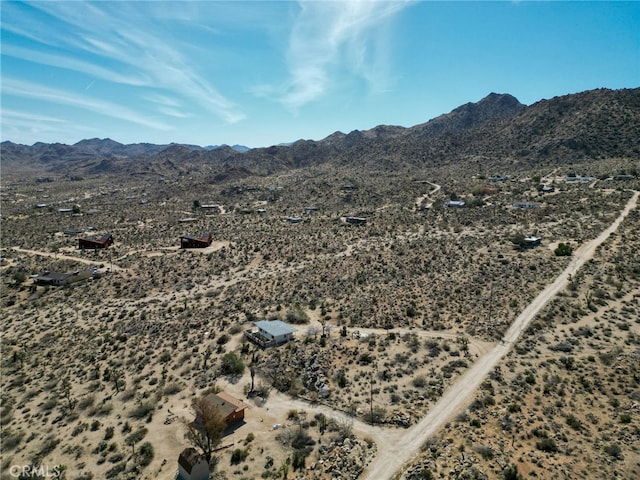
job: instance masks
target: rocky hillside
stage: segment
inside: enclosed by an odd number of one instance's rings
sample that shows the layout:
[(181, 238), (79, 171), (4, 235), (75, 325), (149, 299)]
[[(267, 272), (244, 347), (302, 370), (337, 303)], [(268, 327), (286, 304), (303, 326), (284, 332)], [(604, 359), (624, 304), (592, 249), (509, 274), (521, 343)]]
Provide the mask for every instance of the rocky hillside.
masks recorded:
[(300, 140), (292, 144), (253, 149), (243, 152), (228, 146), (211, 149), (188, 145), (157, 145), (143, 144), (123, 145), (108, 139), (83, 140), (72, 146), (37, 143), (31, 147), (2, 142), (2, 158), (5, 171), (29, 167), (39, 169), (44, 173), (89, 175), (96, 174), (151, 174), (169, 176), (195, 172), (208, 176), (210, 181), (253, 174), (265, 175), (288, 169), (328, 163), (346, 167), (397, 168), (402, 165), (433, 166), (479, 162), (492, 167), (507, 164), (562, 164), (611, 157), (640, 158), (640, 88), (619, 90), (600, 89), (543, 100), (527, 107), (510, 95), (493, 93), (476, 103), (468, 103), (430, 121), (410, 128), (381, 125), (367, 131), (337, 132), (319, 141)]

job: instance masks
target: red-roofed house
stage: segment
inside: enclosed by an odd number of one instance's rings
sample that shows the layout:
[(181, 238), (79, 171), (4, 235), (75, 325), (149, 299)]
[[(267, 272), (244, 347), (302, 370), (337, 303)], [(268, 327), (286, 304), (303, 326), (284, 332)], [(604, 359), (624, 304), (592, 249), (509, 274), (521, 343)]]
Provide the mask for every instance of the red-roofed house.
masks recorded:
[(248, 405), (228, 394), (224, 392), (220, 392), (216, 394), (211, 394), (206, 397), (206, 399), (212, 406), (216, 407), (223, 417), (224, 417), (227, 427), (231, 426), (243, 420), (244, 418), (244, 412)]

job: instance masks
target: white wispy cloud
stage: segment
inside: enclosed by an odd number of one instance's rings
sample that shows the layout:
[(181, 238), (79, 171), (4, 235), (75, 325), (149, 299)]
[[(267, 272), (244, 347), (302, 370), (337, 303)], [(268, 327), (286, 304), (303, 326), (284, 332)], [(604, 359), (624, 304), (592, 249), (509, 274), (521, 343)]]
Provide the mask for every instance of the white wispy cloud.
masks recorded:
[(135, 86), (145, 86), (149, 84), (149, 78), (134, 72), (131, 74), (125, 74), (108, 69), (95, 64), (66, 55), (58, 53), (51, 53), (13, 45), (9, 44), (4, 44), (2, 50), (2, 55), (26, 59), (32, 62), (75, 71), (93, 77), (112, 82)]
[[(146, 11), (141, 10), (152, 3), (143, 2), (77, 2), (35, 2), (32, 7), (66, 25), (65, 31), (73, 33), (61, 38), (54, 30), (45, 38), (36, 35), (37, 40), (50, 46), (65, 47), (69, 54), (45, 53), (34, 54), (27, 49), (11, 46), (8, 54), (19, 56), (26, 60), (76, 71), (111, 82), (165, 91), (174, 96), (188, 99), (228, 123), (234, 123), (246, 118), (240, 107), (220, 93), (209, 79), (205, 78), (193, 68), (190, 61), (174, 45), (171, 36), (155, 25), (152, 17), (153, 9)], [(75, 52), (82, 52), (83, 60), (78, 59)], [(14, 27), (14, 31), (24, 31), (25, 28)], [(29, 24), (33, 24), (34, 20), (24, 20)]]
[(259, 95), (275, 94), (281, 102), (289, 108), (296, 109), (323, 96), (332, 85), (339, 71), (345, 71), (350, 74), (365, 79), (373, 90), (383, 90), (386, 86), (388, 73), (383, 65), (384, 43), (380, 38), (387, 22), (396, 14), (413, 3), (408, 1), (399, 1), (389, 2), (369, 0), (329, 1), (328, 2), (300, 1), (300, 11), (293, 25), (290, 35), (287, 56), (290, 78), (283, 87), (259, 86), (253, 92)]
[(52, 141), (57, 141), (61, 135), (67, 133), (71, 130), (78, 132), (83, 132), (97, 134), (96, 130), (90, 127), (81, 125), (73, 125), (66, 120), (46, 115), (26, 113), (22, 111), (18, 111), (7, 109), (2, 109), (0, 117), (1, 119), (4, 138), (10, 138), (14, 141), (28, 144), (35, 138), (45, 142), (48, 138)]
[(2, 89), (5, 94), (31, 99), (50, 102), (62, 105), (66, 105), (125, 121), (160, 130), (170, 130), (169, 126), (162, 122), (156, 121), (129, 108), (115, 103), (106, 101), (83, 95), (48, 87), (30, 82), (9, 78), (3, 78)]

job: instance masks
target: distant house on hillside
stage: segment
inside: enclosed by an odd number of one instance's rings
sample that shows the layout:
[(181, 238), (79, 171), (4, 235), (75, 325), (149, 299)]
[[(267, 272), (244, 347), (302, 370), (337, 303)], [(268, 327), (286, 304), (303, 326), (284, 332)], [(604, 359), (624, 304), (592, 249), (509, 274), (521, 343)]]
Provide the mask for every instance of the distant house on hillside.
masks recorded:
[(178, 461), (179, 469), (177, 477), (177, 480), (209, 480), (209, 464), (204, 455), (200, 454), (195, 448), (190, 447), (185, 449), (180, 453)]
[(112, 234), (106, 233), (99, 237), (88, 237), (79, 239), (79, 249), (104, 249), (108, 247), (113, 244), (114, 240)]
[(245, 331), (245, 336), (250, 340), (263, 348), (283, 344), (293, 339), (293, 335), (297, 330), (286, 323), (279, 320), (274, 320), (270, 321), (266, 320), (255, 322), (257, 329)]
[(34, 277), (34, 283), (37, 285), (62, 286), (88, 279), (97, 274), (97, 271), (91, 270), (83, 270), (81, 271), (75, 271), (68, 273), (54, 272), (46, 271)]
[(180, 237), (180, 248), (184, 249), (191, 248), (205, 248), (211, 245), (213, 240), (210, 232), (205, 232), (198, 237), (190, 235), (184, 235)]
[(568, 182), (590, 182), (595, 180), (595, 178), (594, 177), (582, 176), (578, 176), (574, 174), (570, 174), (565, 177), (565, 181)]
[(524, 201), (526, 202), (516, 202), (511, 205), (515, 208), (524, 209), (535, 209), (540, 208), (540, 204), (528, 202), (529, 201)]
[(221, 208), (220, 205), (216, 204), (203, 204), (199, 207), (202, 209), (217, 212), (221, 212)]
[(541, 237), (529, 236), (528, 237), (524, 237), (523, 242), (523, 247), (526, 248), (533, 248), (540, 245), (541, 241)]
[(346, 217), (345, 218), (345, 222), (354, 225), (363, 225), (367, 223), (367, 218), (364, 217), (348, 216)]
[(504, 176), (496, 174), (496, 175), (491, 176), (489, 179), (490, 181), (499, 182), (505, 182), (508, 178)]

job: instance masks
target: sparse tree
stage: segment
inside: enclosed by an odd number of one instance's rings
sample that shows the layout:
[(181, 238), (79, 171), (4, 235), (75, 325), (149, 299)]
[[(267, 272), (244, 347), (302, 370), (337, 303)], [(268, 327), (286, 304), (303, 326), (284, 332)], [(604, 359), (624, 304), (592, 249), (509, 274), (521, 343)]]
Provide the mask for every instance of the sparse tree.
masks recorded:
[(207, 366), (207, 363), (213, 352), (211, 346), (209, 345), (202, 354), (203, 356), (203, 370), (206, 370)]
[(213, 405), (204, 397), (198, 397), (193, 400), (192, 405), (195, 416), (195, 420), (187, 425), (187, 438), (193, 445), (201, 450), (209, 462), (212, 456), (213, 451), (222, 439), (226, 425), (225, 421), (218, 408)]
[(71, 383), (68, 377), (65, 377), (62, 382), (62, 391), (63, 395), (68, 403), (68, 407), (70, 413), (73, 410), (77, 402), (73, 397), (71, 391)]
[(110, 377), (114, 384), (114, 388), (116, 389), (116, 393), (119, 393), (120, 391), (125, 389), (126, 385), (124, 372), (120, 369), (113, 368), (110, 372)]

